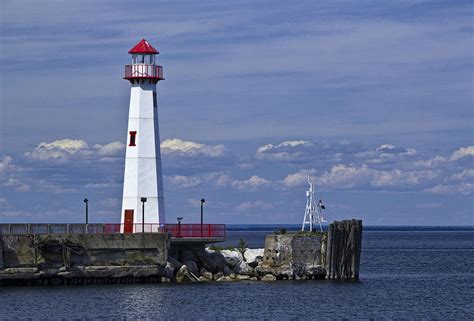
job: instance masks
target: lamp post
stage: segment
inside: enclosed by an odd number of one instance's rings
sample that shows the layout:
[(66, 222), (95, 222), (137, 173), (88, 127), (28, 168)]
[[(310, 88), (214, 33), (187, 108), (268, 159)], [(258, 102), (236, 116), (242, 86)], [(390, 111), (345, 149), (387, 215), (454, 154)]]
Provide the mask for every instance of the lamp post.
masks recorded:
[(85, 222), (87, 226), (88, 223), (88, 200), (86, 197), (83, 201), (85, 204)]
[(144, 233), (145, 219), (145, 203), (147, 200), (147, 198), (143, 197), (141, 197), (142, 207), (142, 233)]
[(201, 216), (201, 237), (203, 237), (203, 206), (205, 202), (205, 200), (203, 197), (201, 200), (201, 208), (200, 206), (201, 214), (200, 212)]
[(182, 221), (183, 217), (177, 217), (178, 227), (178, 237), (180, 237), (181, 227), (181, 219)]

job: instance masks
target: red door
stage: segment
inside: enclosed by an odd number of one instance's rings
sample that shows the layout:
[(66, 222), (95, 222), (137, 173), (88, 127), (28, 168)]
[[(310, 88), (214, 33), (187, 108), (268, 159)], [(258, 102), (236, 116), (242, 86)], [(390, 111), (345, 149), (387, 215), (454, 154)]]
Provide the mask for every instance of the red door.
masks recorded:
[(124, 229), (124, 233), (133, 233), (133, 220), (134, 210), (125, 210)]

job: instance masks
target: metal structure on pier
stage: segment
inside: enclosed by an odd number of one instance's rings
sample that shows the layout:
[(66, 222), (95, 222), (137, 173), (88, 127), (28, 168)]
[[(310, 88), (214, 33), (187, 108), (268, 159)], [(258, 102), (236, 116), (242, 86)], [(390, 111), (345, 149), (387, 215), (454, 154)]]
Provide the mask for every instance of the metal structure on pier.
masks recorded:
[(323, 231), (322, 227), (322, 223), (327, 221), (322, 215), (322, 211), (325, 207), (320, 199), (318, 203), (316, 203), (315, 190), (315, 185), (311, 180), (308, 175), (307, 181), (309, 185), (309, 188), (306, 192), (307, 202), (301, 231), (304, 231), (307, 224), (310, 232), (315, 231), (316, 225), (319, 225), (320, 231)]

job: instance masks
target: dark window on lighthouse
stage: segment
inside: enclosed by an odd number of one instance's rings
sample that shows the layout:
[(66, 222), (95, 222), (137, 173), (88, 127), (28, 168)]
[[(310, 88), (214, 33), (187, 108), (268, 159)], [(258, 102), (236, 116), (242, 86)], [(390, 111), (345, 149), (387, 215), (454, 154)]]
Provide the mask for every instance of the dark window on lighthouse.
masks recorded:
[(136, 133), (138, 132), (134, 131), (130, 131), (130, 135), (129, 146), (136, 146)]
[(157, 99), (156, 92), (153, 92), (153, 107), (156, 108), (157, 106)]

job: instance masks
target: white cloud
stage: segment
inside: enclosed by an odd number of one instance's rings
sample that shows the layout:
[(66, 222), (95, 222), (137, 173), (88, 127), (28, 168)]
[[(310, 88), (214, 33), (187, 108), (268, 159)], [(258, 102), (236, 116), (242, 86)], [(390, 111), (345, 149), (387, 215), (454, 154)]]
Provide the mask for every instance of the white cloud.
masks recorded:
[(260, 200), (258, 200), (253, 202), (247, 201), (249, 202), (244, 202), (234, 208), (238, 211), (243, 212), (254, 209), (258, 209), (265, 210), (272, 209), (274, 208), (273, 204), (268, 203)]
[(171, 154), (177, 154), (180, 156), (190, 156), (192, 157), (201, 155), (209, 157), (220, 157), (224, 155), (225, 149), (223, 145), (207, 145), (191, 141), (187, 141), (176, 138), (168, 139), (163, 141), (160, 146), (161, 150), (164, 155)]
[(297, 158), (303, 154), (302, 149), (311, 146), (311, 142), (302, 140), (293, 140), (291, 141), (285, 141), (281, 143), (276, 145), (270, 144), (264, 145), (259, 147), (256, 152), (256, 158), (262, 160), (266, 159), (267, 160), (281, 161), (288, 160), (292, 160)]
[(287, 175), (283, 180), (282, 182), (284, 186), (288, 187), (292, 187), (301, 186), (307, 184), (308, 175), (309, 177), (310, 175), (310, 179), (314, 180), (314, 174), (317, 172), (313, 169), (308, 169), (310, 170), (301, 170), (298, 172), (291, 174)]
[(231, 180), (229, 174), (225, 172), (212, 172), (210, 173), (206, 173), (202, 175), (198, 176), (186, 176), (182, 175), (166, 176), (168, 183), (178, 188), (190, 188), (194, 187), (199, 186), (205, 183), (210, 186), (219, 187), (228, 186)]
[(388, 160), (393, 160), (402, 159), (406, 157), (412, 157), (416, 155), (416, 150), (413, 148), (406, 148), (397, 147), (393, 145), (389, 144), (382, 144), (374, 150), (371, 150), (355, 154), (356, 158), (364, 159), (369, 163), (381, 163)]
[(451, 154), (449, 160), (454, 161), (458, 160), (466, 156), (474, 156), (474, 146), (470, 146), (466, 147), (462, 147), (457, 150)]
[(437, 194), (456, 194), (469, 195), (473, 192), (474, 188), (474, 184), (470, 183), (466, 183), (461, 183), (456, 185), (452, 185), (438, 184), (430, 188), (425, 189), (425, 191), (430, 193)]
[(243, 191), (253, 191), (259, 188), (260, 187), (262, 187), (270, 185), (270, 181), (261, 177), (255, 175), (248, 178), (250, 179), (244, 180), (235, 180), (232, 182), (232, 186), (237, 189)]
[(431, 171), (427, 170), (421, 171), (403, 171), (398, 169), (388, 170), (380, 170), (372, 169), (364, 164), (359, 166), (351, 165), (338, 164), (331, 167), (331, 169), (318, 176), (314, 177), (315, 170), (303, 170), (286, 176), (283, 180), (283, 186), (290, 187), (301, 186), (305, 184), (309, 173), (311, 179), (315, 181), (317, 185), (335, 188), (348, 189), (367, 186), (378, 187), (412, 185), (416, 185), (434, 178), (438, 175), (438, 171)]
[(466, 169), (461, 172), (456, 174), (453, 174), (447, 179), (452, 180), (461, 180), (474, 178), (474, 169)]
[(33, 151), (24, 153), (25, 157), (32, 159), (45, 160), (55, 160), (62, 161), (72, 159), (88, 159), (96, 157), (111, 157), (120, 155), (124, 148), (124, 144), (120, 142), (114, 142), (103, 145), (97, 144), (91, 147), (83, 140), (65, 139), (48, 142), (41, 142)]
[(176, 186), (179, 188), (187, 188), (194, 187), (200, 185), (203, 181), (200, 177), (194, 176), (193, 176), (173, 175), (175, 176), (169, 176), (168, 179), (171, 184)]
[(469, 146), (467, 147), (461, 147), (452, 153), (449, 157), (445, 157), (441, 156), (438, 155), (426, 160), (420, 160), (413, 163), (417, 166), (428, 167), (436, 167), (444, 163), (451, 162), (455, 162), (460, 160), (468, 156), (474, 156), (474, 146)]
[(10, 156), (4, 156), (2, 160), (0, 162), (0, 174), (4, 174), (5, 173), (10, 169), (12, 168), (12, 164), (11, 166), (12, 161), (12, 157)]
[(6, 181), (2, 183), (2, 186), (7, 187), (11, 187), (20, 192), (28, 192), (30, 189), (30, 185), (23, 183), (17, 178), (13, 178), (11, 177), (6, 180)]

